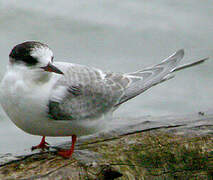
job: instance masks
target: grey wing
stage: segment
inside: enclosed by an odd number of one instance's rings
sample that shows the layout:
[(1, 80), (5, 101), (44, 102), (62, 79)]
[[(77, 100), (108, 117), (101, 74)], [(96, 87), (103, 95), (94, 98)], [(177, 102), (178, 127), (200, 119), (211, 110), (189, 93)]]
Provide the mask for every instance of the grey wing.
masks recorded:
[(206, 58), (192, 62), (193, 63), (184, 64), (179, 66), (179, 64), (182, 59), (184, 55), (184, 51), (185, 50), (181, 49), (170, 56), (161, 62), (161, 63), (151, 67), (140, 70), (135, 72), (122, 74), (114, 73), (109, 73), (106, 77), (107, 81), (112, 82), (113, 85), (114, 83), (114, 87), (119, 87), (122, 91), (121, 97), (120, 98), (118, 102), (114, 106), (115, 109), (121, 104), (129, 100), (142, 93), (151, 87), (170, 79), (174, 77), (172, 73), (180, 70), (198, 65), (206, 61), (209, 58)]
[(177, 66), (184, 55), (184, 50), (180, 50), (175, 53), (163, 61), (161, 63), (151, 67), (135, 72), (131, 73), (127, 73), (122, 76), (129, 80), (128, 81), (129, 83), (125, 85), (123, 94), (119, 102), (114, 106), (117, 106), (140, 94), (148, 89), (153, 86), (165, 81), (174, 77), (171, 73), (176, 70)]
[(180, 70), (198, 65), (206, 61), (209, 58), (206, 58), (186, 64), (182, 65), (179, 66), (179, 64), (184, 55), (184, 50), (181, 49), (170, 56), (157, 65), (147, 68), (135, 72), (122, 74), (114, 73), (108, 73), (106, 76), (107, 81), (111, 82), (111, 84), (114, 84), (114, 87), (118, 87), (120, 88), (122, 92), (118, 102), (114, 105), (114, 108), (116, 108), (121, 104), (129, 100), (142, 93), (151, 87), (170, 79), (174, 77), (172, 73)]
[(74, 66), (70, 66), (63, 71), (65, 75), (64, 77), (62, 76), (56, 83), (53, 88), (49, 102), (48, 106), (49, 111), (49, 115), (53, 118), (57, 120), (68, 120), (81, 119), (94, 118), (98, 117), (111, 110), (116, 103), (118, 103), (122, 93), (121, 87), (116, 85), (117, 84), (112, 84), (105, 79), (106, 74), (105, 74), (99, 70), (93, 68), (89, 68), (85, 66), (75, 65)]
[(153, 86), (160, 83), (173, 77), (171, 73), (178, 69), (177, 66), (181, 59), (183, 58), (184, 52), (183, 50), (180, 50), (175, 53), (163, 61), (159, 64), (136, 72), (130, 73), (121, 74), (117, 73), (104, 73), (99, 70), (94, 69), (83, 66), (71, 66), (65, 71), (65, 77), (61, 77), (55, 85), (52, 95), (49, 102), (49, 114), (55, 119), (77, 119), (92, 118), (101, 116), (102, 114), (115, 109), (121, 104), (138, 95)]

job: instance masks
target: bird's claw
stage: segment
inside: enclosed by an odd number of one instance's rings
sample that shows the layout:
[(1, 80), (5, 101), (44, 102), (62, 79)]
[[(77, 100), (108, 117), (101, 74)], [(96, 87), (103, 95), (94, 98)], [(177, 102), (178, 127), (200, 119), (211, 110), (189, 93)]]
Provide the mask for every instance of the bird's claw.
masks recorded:
[(48, 147), (49, 143), (45, 142), (44, 143), (40, 143), (40, 144), (36, 146), (32, 146), (31, 149), (31, 151), (34, 151), (35, 149), (48, 150), (49, 150), (49, 145)]
[(70, 158), (72, 155), (73, 154), (73, 150), (67, 150), (61, 149), (56, 153), (59, 155), (65, 158)]

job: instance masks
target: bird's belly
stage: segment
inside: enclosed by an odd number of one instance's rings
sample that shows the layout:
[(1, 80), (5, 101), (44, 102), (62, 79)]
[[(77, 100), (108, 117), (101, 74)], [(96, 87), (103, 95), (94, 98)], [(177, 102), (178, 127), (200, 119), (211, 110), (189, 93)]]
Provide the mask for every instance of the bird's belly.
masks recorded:
[[(84, 120), (55, 120), (49, 119), (42, 122), (42, 129), (41, 127), (36, 129), (36, 130), (31, 131), (31, 134), (46, 136), (69, 136), (74, 134), (78, 136), (80, 136), (92, 134), (99, 132), (103, 130), (107, 127), (107, 121), (104, 117), (104, 119), (100, 118), (101, 119), (97, 119), (89, 120), (90, 119)], [(41, 126), (37, 124), (36, 124), (33, 126)]]
[[(15, 125), (24, 131), (30, 134), (44, 136), (69, 136), (74, 134), (78, 136), (81, 136), (91, 134), (104, 130), (107, 126), (107, 125), (110, 120), (111, 119), (103, 117), (97, 119), (93, 119), (71, 120), (54, 120), (47, 116), (46, 112), (40, 111), (39, 112), (39, 107), (37, 107), (23, 108), (17, 105), (9, 103), (3, 105), (3, 108)], [(33, 109), (38, 109), (34, 112)]]
[[(27, 88), (23, 88), (22, 84), (14, 86), (14, 82), (9, 82), (7, 81), (1, 85), (1, 89), (5, 90), (0, 92), (1, 103), (3, 108), (9, 117), (17, 127), (30, 134), (44, 136), (68, 136), (74, 134), (78, 136), (92, 134), (104, 130), (106, 126), (110, 120), (105, 118), (90, 119), (74, 120), (55, 120), (48, 116), (48, 106), (47, 108), (48, 100), (48, 96), (49, 92), (48, 87), (41, 87), (28, 90)], [(8, 87), (12, 87), (9, 90)]]
[(44, 136), (69, 136), (74, 134), (78, 136), (81, 136), (91, 134), (104, 130), (107, 126), (108, 121), (110, 121), (110, 120), (103, 117), (98, 119), (92, 119), (72, 120), (54, 120), (47, 116), (47, 114), (41, 111), (39, 113), (37, 107), (33, 107), (29, 108), (31, 109), (37, 108), (37, 112), (33, 111), (27, 110), (28, 108), (24, 108), (24, 109), (17, 106), (11, 105), (5, 105), (7, 106), (3, 106), (6, 112), (15, 125), (24, 131), (30, 134)]

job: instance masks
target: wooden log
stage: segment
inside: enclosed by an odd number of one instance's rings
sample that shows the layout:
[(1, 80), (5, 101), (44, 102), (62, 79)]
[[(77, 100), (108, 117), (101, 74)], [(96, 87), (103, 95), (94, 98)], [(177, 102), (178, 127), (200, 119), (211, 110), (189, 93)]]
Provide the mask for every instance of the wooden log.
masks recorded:
[(47, 152), (40, 152), (32, 154), (24, 154), (16, 156), (7, 154), (0, 157), (0, 179), (92, 179), (144, 179), (153, 179), (161, 177), (162, 179), (185, 178), (207, 179), (213, 177), (213, 114), (208, 112), (201, 112), (197, 114), (174, 116), (152, 117), (150, 116), (138, 118), (127, 118), (132, 122), (131, 125), (124, 126), (116, 129), (85, 137), (80, 138), (77, 144), (73, 157), (69, 159), (65, 159), (57, 155), (55, 149), (61, 147), (65, 148), (70, 146), (70, 142), (53, 147)]

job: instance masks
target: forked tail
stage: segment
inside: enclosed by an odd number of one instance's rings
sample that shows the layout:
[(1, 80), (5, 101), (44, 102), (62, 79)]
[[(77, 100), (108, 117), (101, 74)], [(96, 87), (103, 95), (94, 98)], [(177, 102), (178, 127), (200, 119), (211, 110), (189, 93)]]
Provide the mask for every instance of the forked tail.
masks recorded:
[(131, 99), (145, 91), (151, 87), (174, 77), (172, 73), (180, 70), (200, 64), (206, 61), (208, 58), (203, 59), (195, 62), (178, 66), (180, 62), (184, 55), (184, 51), (183, 48), (161, 62), (161, 63), (151, 67), (138, 71), (124, 74), (125, 78), (129, 78), (130, 82), (127, 87), (125, 87), (123, 95), (120, 100), (118, 104), (115, 105), (115, 107)]

